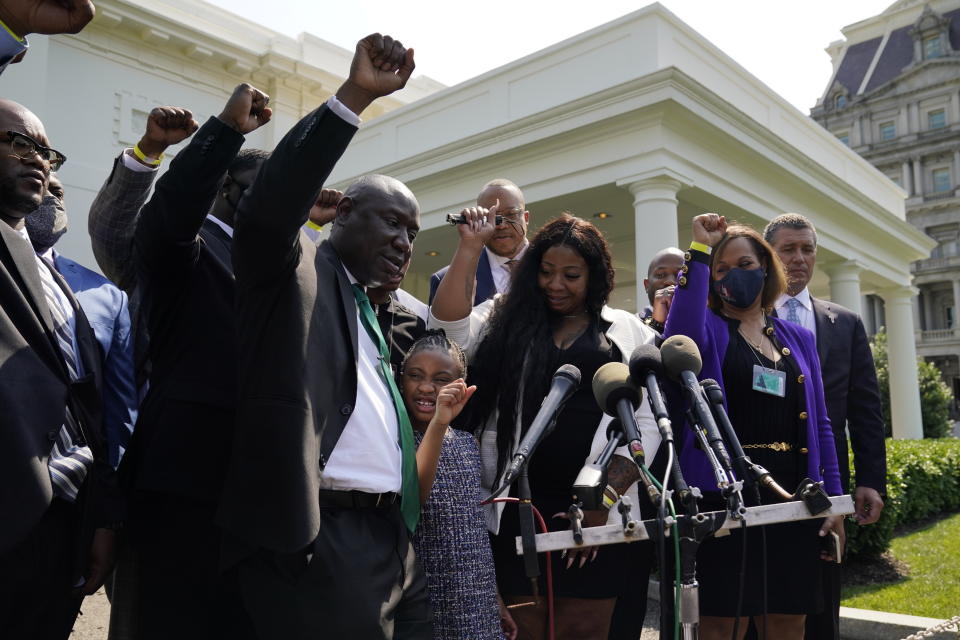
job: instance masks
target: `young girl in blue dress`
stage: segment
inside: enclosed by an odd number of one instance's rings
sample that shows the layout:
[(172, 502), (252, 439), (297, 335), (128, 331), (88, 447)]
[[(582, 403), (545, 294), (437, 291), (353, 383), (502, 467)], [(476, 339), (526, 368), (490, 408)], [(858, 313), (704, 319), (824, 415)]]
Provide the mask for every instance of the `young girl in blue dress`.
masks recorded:
[(465, 385), (466, 363), (462, 349), (447, 339), (443, 330), (431, 330), (414, 343), (403, 362), (400, 373), (400, 386), (418, 445), (417, 460), (423, 512), (412, 542), (427, 578), (434, 619), (434, 638), (441, 640), (489, 640), (516, 637), (516, 628), (497, 595), (493, 560), (481, 507), (479, 447), (471, 433), (450, 428), (449, 423), (456, 418), (476, 388)]

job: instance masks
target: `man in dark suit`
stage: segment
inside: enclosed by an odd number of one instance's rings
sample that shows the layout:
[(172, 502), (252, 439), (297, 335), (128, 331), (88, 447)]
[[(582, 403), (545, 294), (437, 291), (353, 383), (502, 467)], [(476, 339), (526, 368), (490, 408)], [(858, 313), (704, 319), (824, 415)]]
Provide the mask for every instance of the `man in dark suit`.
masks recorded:
[[(512, 268), (519, 260), (529, 244), (526, 236), (530, 213), (526, 210), (523, 193), (517, 185), (507, 179), (497, 179), (485, 184), (477, 198), (477, 207), (491, 209), (499, 201), (498, 213), (503, 217), (503, 222), (496, 227), (495, 233), (487, 243), (485, 249), (481, 254), (477, 269), (474, 306), (498, 294), (508, 292)], [(446, 266), (431, 276), (429, 301), (432, 302), (439, 284), (450, 267)]]
[(375, 99), (402, 88), (414, 70), (413, 52), (388, 36), (373, 34), (358, 43), (348, 79), (327, 103), (301, 120), (280, 142), (239, 205), (234, 253), (238, 307), (239, 407), (233, 459), (221, 502), (219, 520), (232, 538), (232, 553), (224, 560), (236, 565), (239, 589), (256, 632), (263, 638), (431, 638), (432, 626), (424, 579), (409, 539), (420, 513), (410, 424), (389, 369), (387, 345), (379, 331), (365, 288), (398, 283), (419, 227), (419, 204), (403, 183), (384, 176), (366, 176), (349, 187), (338, 204), (330, 239), (316, 246), (301, 229), (323, 183), (358, 128), (358, 115)]
[[(230, 449), (235, 420), (236, 372), (235, 288), (231, 258), (233, 210), (256, 173), (265, 152), (239, 151), (245, 136), (271, 119), (267, 95), (244, 83), (236, 88), (219, 116), (210, 118), (172, 162), (170, 168), (157, 182), (154, 194), (141, 210), (134, 234), (137, 286), (150, 339), (148, 355), (152, 365), (149, 390), (142, 404), (138, 424), (120, 469), (131, 494), (129, 533), (139, 572), (136, 586), (140, 638), (187, 638), (241, 637), (249, 631), (236, 611), (219, 572), (221, 531), (213, 523)], [(192, 119), (183, 126), (196, 128)]]
[(123, 518), (123, 507), (107, 455), (100, 410), (101, 371), (96, 338), (74, 296), (53, 267), (34, 252), (22, 219), (40, 206), (51, 170), (58, 168), (66, 158), (50, 148), (41, 120), (21, 105), (0, 98), (0, 300), (0, 428), (3, 444), (0, 448), (0, 578), (0, 637), (65, 639), (69, 635), (83, 596), (97, 590), (112, 567), (115, 530)]
[(41, 257), (52, 263), (59, 274), (63, 276), (87, 317), (99, 343), (103, 369), (103, 420), (111, 466), (116, 468), (127, 446), (135, 424), (139, 404), (135, 381), (130, 319), (126, 294), (110, 281), (56, 251), (54, 247), (68, 229), (68, 218), (64, 204), (64, 189), (57, 176), (51, 173), (47, 192), (40, 207), (24, 219), (34, 249)]
[[(835, 303), (812, 298), (807, 288), (816, 262), (817, 238), (815, 228), (809, 220), (799, 214), (782, 214), (767, 224), (764, 234), (783, 262), (788, 278), (788, 291), (776, 303), (777, 315), (811, 330), (815, 334), (822, 371), (826, 405), (835, 435), (838, 460), (844, 492), (850, 491), (847, 432), (854, 452), (856, 520), (862, 525), (874, 523), (880, 516), (884, 503), (886, 464), (884, 434), (879, 391), (873, 359), (863, 324), (858, 315)], [(840, 566), (832, 562), (823, 566), (825, 607), (824, 613), (806, 618), (806, 638), (818, 640), (839, 638), (839, 609), (841, 578)]]

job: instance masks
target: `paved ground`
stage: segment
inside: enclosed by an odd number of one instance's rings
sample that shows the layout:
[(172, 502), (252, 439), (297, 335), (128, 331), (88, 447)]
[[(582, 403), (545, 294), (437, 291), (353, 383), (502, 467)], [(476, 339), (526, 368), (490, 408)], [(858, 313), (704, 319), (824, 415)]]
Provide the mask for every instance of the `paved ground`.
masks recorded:
[[(72, 633), (71, 640), (106, 640), (109, 622), (109, 615), (110, 605), (103, 588), (91, 597), (86, 598), (82, 610), (83, 614), (79, 618)], [(657, 602), (650, 600), (645, 619), (645, 623), (656, 625), (659, 619), (659, 608)], [(659, 636), (656, 626), (646, 626), (640, 640), (658, 640)]]

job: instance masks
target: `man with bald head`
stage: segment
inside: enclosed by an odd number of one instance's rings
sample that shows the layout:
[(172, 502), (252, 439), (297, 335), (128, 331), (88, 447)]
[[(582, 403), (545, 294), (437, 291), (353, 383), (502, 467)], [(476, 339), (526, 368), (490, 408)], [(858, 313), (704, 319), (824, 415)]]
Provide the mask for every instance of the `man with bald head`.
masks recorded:
[(684, 253), (675, 247), (668, 247), (657, 252), (651, 260), (648, 267), (647, 275), (643, 282), (648, 297), (649, 303), (640, 313), (640, 317), (645, 323), (656, 331), (662, 334), (672, 298), (678, 275), (683, 265), (684, 259)]
[(39, 119), (22, 105), (0, 98), (0, 310), (0, 439), (0, 535), (0, 628), (5, 638), (67, 638), (84, 595), (96, 592), (113, 565), (114, 530), (124, 514), (109, 461), (101, 417), (100, 388), (102, 376), (95, 335), (77, 301), (54, 267), (34, 252), (23, 218), (40, 207), (52, 171), (60, 168), (66, 157), (52, 149)]
[[(506, 179), (497, 179), (486, 183), (477, 197), (477, 208), (491, 209), (499, 202), (498, 213), (503, 219), (482, 253), (477, 267), (474, 306), (492, 297), (497, 293), (504, 293), (509, 290), (511, 270), (529, 245), (526, 236), (530, 213), (525, 209), (525, 200), (522, 192), (517, 185)], [(444, 267), (430, 277), (430, 303), (449, 267)]]
[(432, 638), (432, 625), (424, 578), (409, 540), (419, 518), (419, 496), (411, 426), (389, 365), (389, 349), (377, 323), (366, 289), (399, 285), (420, 226), (419, 204), (405, 184), (384, 175), (365, 176), (350, 185), (338, 203), (330, 238), (316, 246), (301, 229), (329, 171), (357, 129), (358, 115), (376, 98), (402, 88), (413, 70), (413, 52), (387, 36), (372, 34), (358, 43), (349, 78), (327, 104), (304, 118), (281, 141), (238, 206), (233, 258), (237, 284), (239, 398), (237, 433), (219, 519), (234, 540), (234, 549), (224, 561), (236, 567), (238, 587), (256, 631), (262, 638)]

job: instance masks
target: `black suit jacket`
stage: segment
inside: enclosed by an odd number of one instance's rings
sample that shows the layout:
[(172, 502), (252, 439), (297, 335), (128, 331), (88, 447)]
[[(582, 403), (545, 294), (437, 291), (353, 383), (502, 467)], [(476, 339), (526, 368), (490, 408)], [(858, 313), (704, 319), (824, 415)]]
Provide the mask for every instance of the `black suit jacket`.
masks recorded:
[(288, 553), (305, 547), (316, 538), (320, 526), (319, 477), (357, 401), (357, 312), (350, 282), (330, 242), (315, 246), (300, 229), (323, 183), (357, 129), (323, 106), (302, 119), (281, 141), (238, 206), (233, 256), (237, 285), (239, 402), (233, 458), (221, 501), (219, 521), (230, 534), (252, 548), (260, 547)]
[(149, 391), (143, 402), (137, 425), (121, 467), (125, 483), (137, 490), (174, 494), (212, 503), (219, 496), (231, 444), (235, 415), (236, 365), (235, 288), (230, 252), (230, 238), (215, 224), (206, 219), (223, 176), (243, 142), (243, 136), (215, 118), (210, 118), (172, 162), (168, 172), (158, 180), (154, 194), (141, 211), (134, 238), (141, 308), (150, 335), (149, 352), (152, 368)]
[[(496, 286), (493, 277), (489, 257), (485, 249), (481, 254), (478, 264), (476, 274), (476, 286), (474, 302), (474, 306), (478, 305), (488, 299), (493, 297), (497, 292)], [(428, 302), (431, 304), (440, 283), (449, 269), (449, 265), (432, 274), (430, 281), (430, 290)]]
[(817, 334), (817, 347), (821, 365), (827, 410), (833, 427), (842, 482), (845, 491), (849, 491), (849, 461), (845, 426), (849, 429), (856, 476), (856, 486), (870, 487), (883, 494), (885, 490), (886, 461), (883, 423), (879, 390), (874, 362), (863, 324), (859, 316), (851, 311), (834, 303), (812, 298)]
[(6, 224), (0, 224), (0, 395), (0, 538), (0, 552), (5, 551), (24, 538), (36, 525), (50, 504), (53, 492), (47, 465), (50, 452), (63, 424), (68, 403), (96, 459), (78, 498), (83, 514), (78, 545), (80, 556), (77, 566), (81, 567), (94, 527), (109, 525), (123, 518), (123, 509), (113, 471), (109, 464), (101, 413), (101, 357), (96, 337), (62, 277), (54, 276), (73, 304), (80, 361), (84, 374), (79, 381), (71, 381), (55, 338), (51, 318), (32, 247)]

